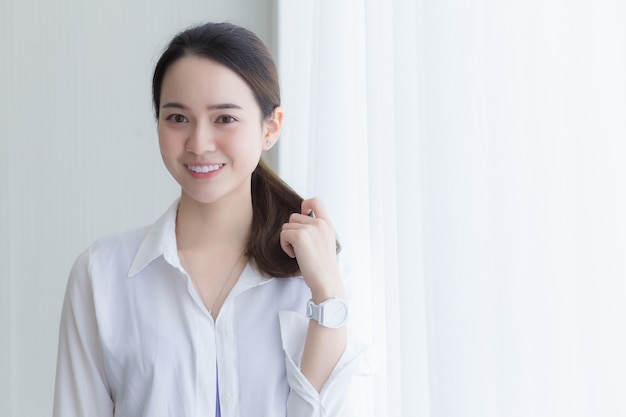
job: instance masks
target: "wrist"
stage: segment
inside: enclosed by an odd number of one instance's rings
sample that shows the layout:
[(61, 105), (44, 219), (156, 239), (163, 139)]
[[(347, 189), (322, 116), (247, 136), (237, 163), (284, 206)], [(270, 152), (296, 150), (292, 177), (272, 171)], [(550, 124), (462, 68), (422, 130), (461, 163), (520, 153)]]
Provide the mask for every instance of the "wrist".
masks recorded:
[(348, 305), (346, 300), (336, 297), (332, 297), (319, 304), (319, 305), (312, 300), (307, 303), (306, 315), (308, 319), (315, 321), (320, 326), (333, 329), (337, 329), (344, 326), (346, 324), (348, 317)]
[(345, 299), (345, 290), (342, 283), (322, 286), (314, 288), (311, 288), (311, 298), (317, 305), (331, 298), (336, 297), (341, 299)]

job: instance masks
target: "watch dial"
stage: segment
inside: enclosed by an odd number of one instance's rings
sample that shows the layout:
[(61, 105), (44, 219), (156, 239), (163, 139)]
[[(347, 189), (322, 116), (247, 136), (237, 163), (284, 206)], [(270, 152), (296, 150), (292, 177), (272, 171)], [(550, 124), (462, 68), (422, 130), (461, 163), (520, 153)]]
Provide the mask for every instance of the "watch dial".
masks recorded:
[(343, 323), (347, 317), (347, 310), (346, 306), (343, 302), (337, 301), (329, 304), (325, 306), (324, 316), (324, 320), (325, 324), (332, 326), (333, 325), (339, 325)]

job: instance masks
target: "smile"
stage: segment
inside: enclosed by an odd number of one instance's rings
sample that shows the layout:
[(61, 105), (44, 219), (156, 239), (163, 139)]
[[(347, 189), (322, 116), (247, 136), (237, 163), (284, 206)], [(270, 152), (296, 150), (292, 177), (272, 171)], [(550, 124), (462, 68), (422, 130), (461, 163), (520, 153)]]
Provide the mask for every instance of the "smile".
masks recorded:
[(218, 170), (224, 166), (224, 164), (219, 164), (215, 165), (186, 165), (187, 169), (196, 173), (206, 173)]

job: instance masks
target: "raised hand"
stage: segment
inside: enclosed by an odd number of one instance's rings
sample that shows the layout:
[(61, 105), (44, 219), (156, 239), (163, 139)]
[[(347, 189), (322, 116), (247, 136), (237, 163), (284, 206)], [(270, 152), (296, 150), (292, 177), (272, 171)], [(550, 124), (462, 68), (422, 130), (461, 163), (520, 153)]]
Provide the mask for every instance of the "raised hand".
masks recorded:
[[(291, 258), (296, 258), (305, 282), (311, 290), (314, 302), (318, 303), (334, 296), (343, 297), (345, 293), (337, 264), (336, 249), (336, 237), (334, 228), (328, 216), (326, 208), (321, 199), (315, 198), (302, 201), (301, 213), (295, 213), (290, 216), (289, 222), (284, 224), (280, 235), (281, 247)], [(309, 215), (314, 212), (314, 216)]]

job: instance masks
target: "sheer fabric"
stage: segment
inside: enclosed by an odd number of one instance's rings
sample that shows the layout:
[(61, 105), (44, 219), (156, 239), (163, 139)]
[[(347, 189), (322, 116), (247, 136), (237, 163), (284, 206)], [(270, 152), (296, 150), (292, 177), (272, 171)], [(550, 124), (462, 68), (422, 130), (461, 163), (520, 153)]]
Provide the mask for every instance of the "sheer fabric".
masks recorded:
[(325, 197), (346, 248), (363, 267), (354, 272), (361, 282), (362, 333), (386, 345), (386, 367), (360, 389), (363, 416), (462, 416), (466, 417), (626, 415), (626, 404), (620, 399), (626, 370), (625, 304), (626, 196), (623, 185), (626, 126), (626, 3), (615, 1), (556, 1), (497, 2), (364, 0), (296, 2), (279, 1), (279, 55), (287, 118), (280, 150), (280, 173), (304, 194)]

